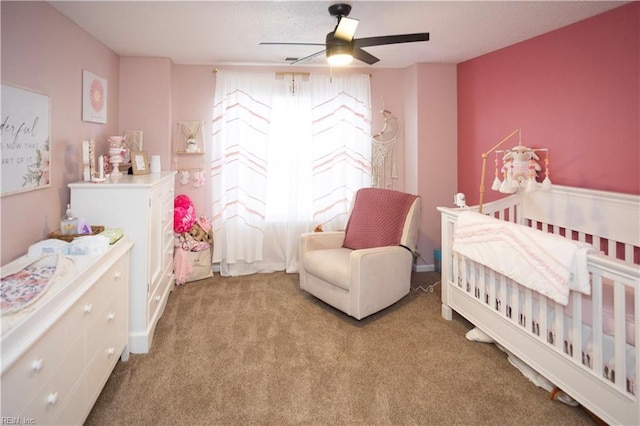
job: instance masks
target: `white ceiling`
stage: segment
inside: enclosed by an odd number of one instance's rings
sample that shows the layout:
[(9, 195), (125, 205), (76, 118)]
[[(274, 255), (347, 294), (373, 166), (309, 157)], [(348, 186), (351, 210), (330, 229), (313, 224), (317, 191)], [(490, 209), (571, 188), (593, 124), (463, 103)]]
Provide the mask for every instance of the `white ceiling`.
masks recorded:
[[(124, 56), (168, 57), (177, 64), (230, 65), (286, 65), (285, 57), (304, 57), (324, 48), (316, 46), (258, 46), (261, 41), (324, 43), (325, 35), (334, 29), (337, 20), (328, 14), (328, 6), (341, 1), (52, 1), (52, 5), (118, 54)], [(369, 47), (364, 49), (381, 59), (374, 67), (401, 68), (416, 63), (458, 63), (536, 36), (628, 3), (624, 1), (521, 1), (346, 1), (353, 6), (349, 17), (361, 20), (354, 38), (421, 32), (430, 32), (430, 41), (386, 46)], [(326, 65), (324, 54), (300, 64), (305, 66)], [(354, 62), (358, 66), (366, 64)]]

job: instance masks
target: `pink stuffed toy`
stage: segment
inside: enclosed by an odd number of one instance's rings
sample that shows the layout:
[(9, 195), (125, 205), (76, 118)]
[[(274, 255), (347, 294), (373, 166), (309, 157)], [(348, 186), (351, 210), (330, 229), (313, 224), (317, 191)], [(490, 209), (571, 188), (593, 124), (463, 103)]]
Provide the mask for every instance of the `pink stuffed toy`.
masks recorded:
[(192, 202), (188, 196), (184, 195), (178, 195), (174, 201), (174, 231), (180, 234), (189, 232), (196, 220), (195, 210)]

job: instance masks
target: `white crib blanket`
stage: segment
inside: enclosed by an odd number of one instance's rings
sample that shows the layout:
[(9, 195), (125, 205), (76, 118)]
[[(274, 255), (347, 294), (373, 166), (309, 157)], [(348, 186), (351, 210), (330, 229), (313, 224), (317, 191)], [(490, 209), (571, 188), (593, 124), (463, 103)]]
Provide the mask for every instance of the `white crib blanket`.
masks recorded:
[(453, 242), (453, 251), (482, 264), (564, 305), (568, 304), (568, 296), (571, 289), (590, 295), (589, 275), (587, 269), (587, 253), (596, 249), (590, 244), (571, 240), (566, 238), (470, 211), (459, 214)]

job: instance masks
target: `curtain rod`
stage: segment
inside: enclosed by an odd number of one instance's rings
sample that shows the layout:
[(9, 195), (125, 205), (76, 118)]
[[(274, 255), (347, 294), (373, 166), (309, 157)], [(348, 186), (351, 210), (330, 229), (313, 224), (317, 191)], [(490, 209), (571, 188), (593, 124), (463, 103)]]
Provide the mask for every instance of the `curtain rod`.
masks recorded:
[(276, 71), (275, 74), (277, 76), (286, 76), (284, 75), (300, 76), (306, 77), (310, 76), (310, 72), (290, 72), (280, 71)]
[[(299, 75), (307, 77), (310, 76), (310, 72), (292, 72), (280, 71), (276, 71), (275, 74), (277, 76), (292, 75), (294, 76)], [(212, 71), (214, 74), (218, 72), (218, 68), (213, 68)], [(368, 73), (369, 77), (372, 77), (372, 73)]]
[[(293, 75), (294, 76), (302, 76), (306, 77), (310, 76), (311, 73), (309, 72), (292, 72), (280, 71), (276, 71), (275, 74), (277, 76)], [(368, 77), (372, 77), (372, 73), (368, 73)]]

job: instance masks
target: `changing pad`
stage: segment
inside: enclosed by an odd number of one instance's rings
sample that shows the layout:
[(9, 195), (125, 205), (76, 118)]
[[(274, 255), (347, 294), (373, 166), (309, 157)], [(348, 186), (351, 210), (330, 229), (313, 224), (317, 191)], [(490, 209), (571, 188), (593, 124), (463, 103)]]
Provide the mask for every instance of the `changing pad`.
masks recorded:
[(36, 302), (39, 298), (43, 296), (49, 287), (58, 279), (67, 272), (72, 262), (60, 254), (49, 254), (30, 261), (30, 262), (20, 268), (9, 268), (10, 270), (3, 269), (3, 275), (0, 286), (0, 311), (2, 315), (13, 314)]

